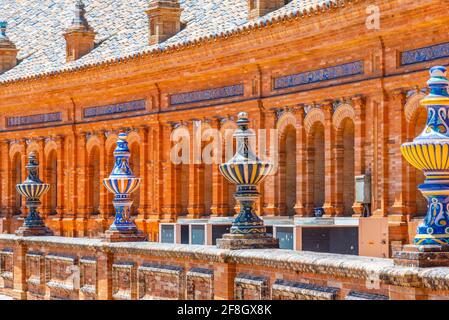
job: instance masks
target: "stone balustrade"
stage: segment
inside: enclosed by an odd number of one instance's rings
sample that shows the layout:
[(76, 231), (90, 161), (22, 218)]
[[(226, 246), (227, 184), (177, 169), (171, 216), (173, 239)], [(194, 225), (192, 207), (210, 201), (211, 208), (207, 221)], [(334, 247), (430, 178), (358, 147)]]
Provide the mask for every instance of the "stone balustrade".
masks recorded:
[(449, 297), (449, 268), (421, 268), (397, 266), (389, 259), (272, 249), (231, 251), (210, 246), (176, 245), (146, 242), (136, 243), (106, 243), (96, 239), (52, 237), (22, 237), (4, 234), (0, 236), (0, 293), (18, 299), (234, 299), (313, 299), (332, 300), (355, 299), (440, 299)]

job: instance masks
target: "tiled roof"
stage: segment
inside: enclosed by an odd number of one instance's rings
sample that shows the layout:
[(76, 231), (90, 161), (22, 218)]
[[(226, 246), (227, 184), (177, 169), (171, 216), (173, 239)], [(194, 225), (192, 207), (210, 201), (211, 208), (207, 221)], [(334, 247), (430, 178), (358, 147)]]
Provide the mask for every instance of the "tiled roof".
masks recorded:
[(254, 21), (248, 21), (247, 0), (179, 0), (183, 9), (181, 20), (187, 25), (183, 30), (163, 43), (152, 46), (148, 45), (148, 19), (145, 12), (149, 5), (149, 0), (84, 0), (87, 12), (86, 17), (97, 34), (96, 39), (97, 47), (91, 52), (77, 61), (66, 63), (65, 41), (62, 35), (72, 20), (75, 0), (1, 0), (0, 19), (8, 22), (7, 34), (20, 51), (18, 56), (19, 64), (14, 68), (0, 75), (0, 82), (8, 82), (40, 75), (50, 74), (96, 64), (158, 49), (162, 50), (173, 45), (181, 45), (202, 38), (212, 37), (228, 32), (233, 32), (256, 23), (263, 23), (276, 17), (298, 13), (320, 6), (328, 5), (338, 0), (293, 0), (285, 6)]

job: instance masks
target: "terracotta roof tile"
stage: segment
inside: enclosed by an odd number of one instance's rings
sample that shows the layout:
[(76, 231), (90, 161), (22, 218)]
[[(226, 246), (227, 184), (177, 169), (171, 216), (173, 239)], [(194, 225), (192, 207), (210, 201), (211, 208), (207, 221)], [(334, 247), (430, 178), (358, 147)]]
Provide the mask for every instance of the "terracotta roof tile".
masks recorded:
[(96, 41), (97, 45), (94, 50), (77, 61), (66, 63), (65, 41), (63, 35), (65, 29), (69, 26), (73, 16), (75, 0), (42, 0), (38, 1), (30, 0), (3, 0), (0, 9), (0, 20), (6, 20), (8, 24), (7, 34), (20, 51), (18, 56), (19, 62), (16, 67), (0, 75), (0, 82), (7, 82), (38, 75), (62, 71), (125, 57), (159, 48), (163, 49), (170, 45), (181, 44), (197, 39), (221, 34), (245, 26), (269, 20), (277, 16), (281, 16), (335, 1), (337, 0), (293, 0), (285, 6), (254, 21), (248, 21), (247, 0), (179, 0), (183, 10), (181, 19), (187, 26), (177, 34), (163, 43), (151, 46), (148, 45), (148, 20), (145, 12), (148, 7), (149, 0), (84, 0), (87, 12), (86, 17), (97, 34)]

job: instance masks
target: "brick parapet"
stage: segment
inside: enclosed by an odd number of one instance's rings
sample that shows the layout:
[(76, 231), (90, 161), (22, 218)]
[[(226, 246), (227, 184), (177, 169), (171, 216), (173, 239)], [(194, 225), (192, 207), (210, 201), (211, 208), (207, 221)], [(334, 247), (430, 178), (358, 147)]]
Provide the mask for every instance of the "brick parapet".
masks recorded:
[[(160, 275), (149, 275), (163, 277), (162, 287), (153, 286), (151, 290), (162, 290), (154, 293), (146, 291), (144, 296), (164, 297), (164, 283), (172, 281), (179, 284), (179, 288), (185, 288), (183, 280), (188, 272), (199, 267), (209, 270), (214, 277), (204, 287), (204, 279), (201, 286), (208, 290), (200, 296), (206, 296), (215, 291), (215, 299), (233, 299), (235, 294), (234, 290), (239, 290), (239, 282), (234, 280), (251, 269), (251, 274), (264, 278), (272, 290), (277, 290), (274, 297), (282, 296), (282, 290), (292, 291), (272, 286), (280, 279), (299, 287), (318, 286), (312, 290), (321, 296), (320, 290), (340, 288), (335, 299), (344, 299), (346, 294), (352, 290), (373, 294), (387, 295), (392, 299), (410, 298), (410, 293), (412, 289), (423, 297), (443, 298), (449, 294), (449, 268), (422, 268), (395, 266), (392, 259), (374, 258), (333, 254), (279, 250), (243, 250), (231, 251), (209, 246), (178, 245), (155, 243), (105, 243), (97, 239), (87, 239), (56, 237), (29, 237), (25, 238), (13, 235), (0, 235), (0, 261), (5, 261), (2, 253), (13, 252), (12, 265), (2, 262), (2, 268), (8, 266), (14, 270), (14, 288), (3, 287), (0, 278), (0, 292), (22, 299), (27, 296), (27, 276), (38, 277), (31, 265), (27, 265), (25, 258), (27, 252), (40, 252), (46, 262), (46, 269), (58, 264), (77, 268), (83, 266), (83, 281), (88, 282), (89, 276), (85, 270), (89, 268), (97, 268), (96, 274), (97, 284), (86, 284), (90, 288), (96, 288), (95, 299), (109, 299), (113, 297), (112, 290), (118, 291), (120, 296), (136, 297), (122, 288), (123, 284), (116, 284), (118, 278), (112, 278), (114, 272), (132, 272), (132, 279), (148, 276), (142, 269), (147, 263), (161, 265)], [(66, 279), (60, 274), (46, 270), (45, 273), (57, 279), (46, 279), (52, 283), (68, 283), (72, 281), (68, 275)], [(45, 298), (60, 297), (61, 293), (50, 286)], [(169, 274), (164, 269), (175, 267), (181, 270), (175, 275)], [(78, 291), (69, 292), (68, 298), (78, 298)], [(132, 264), (133, 268), (118, 268), (125, 263)], [(82, 263), (87, 257), (93, 260), (88, 264)], [(128, 285), (133, 289), (137, 282)], [(139, 278), (139, 286), (145, 279)], [(189, 296), (194, 297), (195, 293), (190, 291)], [(194, 288), (191, 282), (188, 290)], [(68, 256), (72, 257), (71, 261), (66, 260)], [(189, 278), (190, 282), (197, 280)], [(180, 291), (179, 296), (185, 295)], [(146, 290), (151, 287), (145, 286)]]

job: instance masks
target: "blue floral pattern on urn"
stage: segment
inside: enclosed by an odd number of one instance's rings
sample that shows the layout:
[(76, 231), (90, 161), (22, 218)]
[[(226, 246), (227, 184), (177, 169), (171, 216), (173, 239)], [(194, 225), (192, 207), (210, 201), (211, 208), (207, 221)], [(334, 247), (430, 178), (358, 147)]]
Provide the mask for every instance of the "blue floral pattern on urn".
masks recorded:
[(116, 212), (114, 221), (109, 230), (111, 232), (116, 232), (128, 234), (138, 232), (137, 228), (130, 216), (131, 208), (133, 201), (131, 197), (132, 194), (139, 186), (142, 179), (135, 177), (129, 165), (130, 151), (128, 145), (126, 133), (120, 133), (117, 142), (117, 146), (114, 152), (115, 164), (113, 169), (109, 177), (104, 179), (103, 182), (104, 186), (111, 192), (115, 194), (113, 201), (113, 204)]
[(416, 235), (414, 239), (414, 244), (419, 245), (445, 245), (449, 244), (449, 218), (448, 214), (449, 210), (449, 95), (448, 90), (449, 82), (446, 76), (446, 68), (442, 66), (437, 66), (430, 69), (430, 78), (427, 83), (430, 89), (429, 95), (424, 98), (420, 103), (427, 108), (427, 119), (426, 126), (421, 134), (415, 138), (413, 142), (402, 144), (401, 149), (402, 153), (408, 162), (418, 169), (423, 171), (425, 176), (425, 182), (418, 187), (421, 192), (428, 202), (428, 209), (423, 223), (418, 226)]

